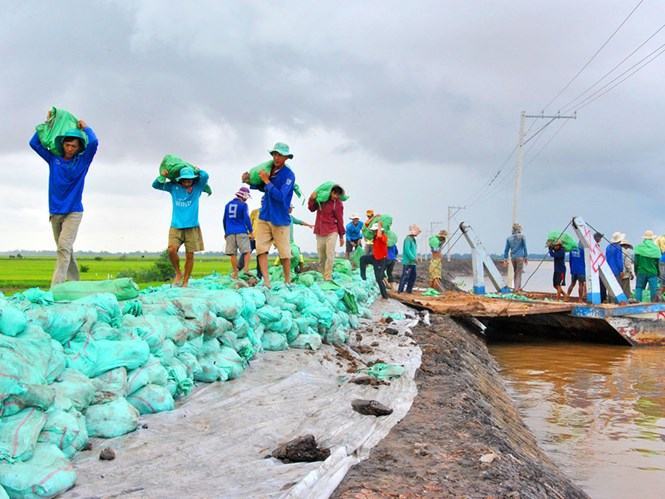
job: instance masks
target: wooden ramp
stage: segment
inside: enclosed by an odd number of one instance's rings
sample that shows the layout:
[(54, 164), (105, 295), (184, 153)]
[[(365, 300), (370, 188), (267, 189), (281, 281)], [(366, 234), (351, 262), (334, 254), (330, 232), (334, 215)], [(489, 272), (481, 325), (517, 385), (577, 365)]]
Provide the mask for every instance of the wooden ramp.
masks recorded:
[(437, 297), (422, 296), (418, 294), (390, 293), (391, 297), (415, 308), (428, 310), (437, 313), (453, 316), (495, 317), (511, 317), (542, 314), (549, 314), (569, 312), (578, 304), (573, 303), (541, 301), (537, 300), (524, 301), (496, 298), (492, 298), (460, 292), (454, 292), (448, 291)]

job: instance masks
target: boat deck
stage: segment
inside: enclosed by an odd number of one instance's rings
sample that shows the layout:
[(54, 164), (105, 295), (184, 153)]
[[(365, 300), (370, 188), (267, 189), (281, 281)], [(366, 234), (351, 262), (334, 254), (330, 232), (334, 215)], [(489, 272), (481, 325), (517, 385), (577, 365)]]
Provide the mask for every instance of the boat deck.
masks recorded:
[(461, 292), (447, 292), (435, 297), (423, 296), (419, 294), (391, 293), (391, 297), (415, 308), (424, 309), (437, 313), (453, 316), (494, 317), (509, 317), (539, 314), (569, 313), (580, 304), (571, 302), (556, 302), (540, 300), (533, 300), (525, 301), (509, 299), (494, 298)]

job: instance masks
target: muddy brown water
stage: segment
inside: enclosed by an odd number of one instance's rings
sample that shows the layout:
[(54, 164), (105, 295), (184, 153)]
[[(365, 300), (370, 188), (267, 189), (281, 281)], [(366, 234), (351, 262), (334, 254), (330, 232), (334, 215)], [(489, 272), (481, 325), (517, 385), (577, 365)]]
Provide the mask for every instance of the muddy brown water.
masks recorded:
[[(619, 346), (540, 342), (536, 344), (489, 344), (490, 351), (501, 367), (501, 374), (507, 384), (508, 390), (525, 422), (536, 436), (540, 445), (562, 470), (591, 496), (600, 498), (665, 497), (665, 347), (634, 348)], [(537, 291), (551, 291), (552, 263), (546, 262), (534, 273), (538, 262), (531, 262), (523, 278), (531, 277), (526, 289)], [(466, 289), (470, 289), (473, 279), (469, 276), (458, 276), (457, 281)], [(490, 282), (486, 282), (488, 291), (493, 291)]]
[(536, 436), (541, 446), (563, 471), (591, 496), (601, 498), (662, 497), (665, 493), (665, 347), (633, 348), (628, 347), (564, 343), (540, 344), (498, 344), (488, 346), (501, 368), (501, 373), (524, 421)]

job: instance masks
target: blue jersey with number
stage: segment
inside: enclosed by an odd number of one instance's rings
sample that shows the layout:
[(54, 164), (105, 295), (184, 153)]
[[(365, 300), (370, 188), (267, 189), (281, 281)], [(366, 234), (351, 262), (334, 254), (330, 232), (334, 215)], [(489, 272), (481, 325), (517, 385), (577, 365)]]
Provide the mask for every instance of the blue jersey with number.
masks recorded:
[(253, 231), (248, 208), (246, 203), (236, 198), (225, 205), (223, 223), (225, 235), (240, 234), (249, 234)]

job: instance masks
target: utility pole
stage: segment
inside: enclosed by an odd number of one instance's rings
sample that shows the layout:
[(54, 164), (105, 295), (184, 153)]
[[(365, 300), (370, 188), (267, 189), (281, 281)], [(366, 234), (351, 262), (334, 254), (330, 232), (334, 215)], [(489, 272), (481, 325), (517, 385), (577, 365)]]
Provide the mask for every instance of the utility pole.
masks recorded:
[[(525, 111), (522, 111), (520, 117), (520, 125), (518, 134), (518, 138), (516, 160), (516, 171), (512, 210), (512, 221), (511, 226), (517, 222), (518, 216), (518, 205), (521, 187), (521, 181), (523, 173), (524, 153), (524, 146), (532, 139), (541, 132), (544, 128), (555, 120), (560, 119), (576, 119), (576, 112), (572, 115), (562, 115), (558, 113), (555, 115), (545, 115), (544, 113), (532, 115), (528, 115)], [(525, 126), (527, 119), (546, 119), (550, 120), (527, 139), (525, 137), (526, 133)], [(508, 265), (508, 282), (510, 287), (514, 287), (514, 270), (511, 265)]]
[(447, 249), (446, 256), (449, 263), (451, 260), (450, 254), (451, 250), (451, 240), (450, 242), (451, 234), (451, 220), (457, 213), (466, 208), (463, 206), (448, 206), (448, 217), (447, 224), (448, 240), (446, 241)]

